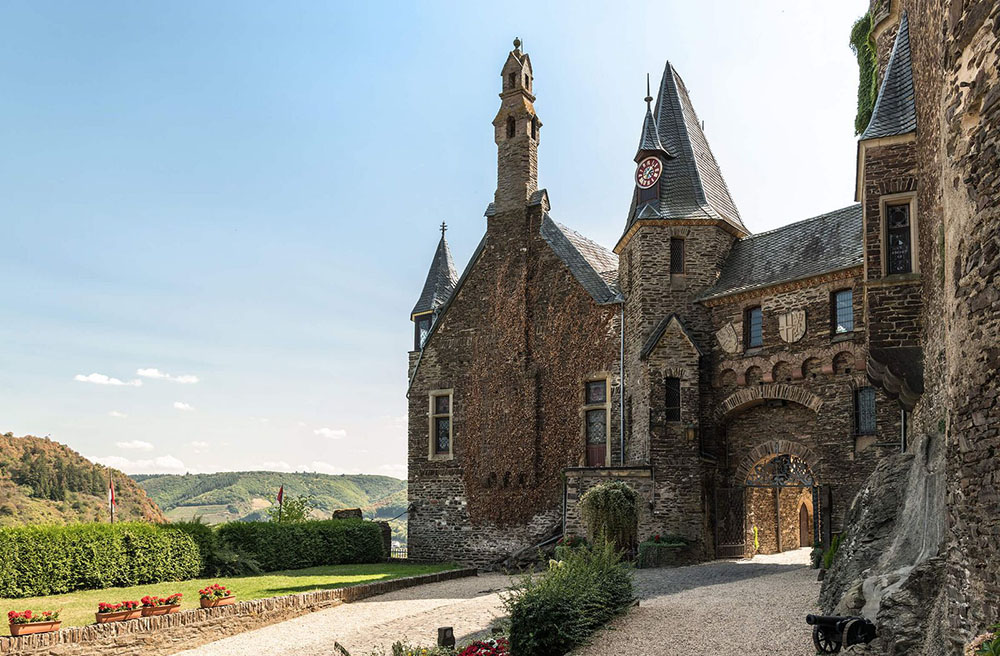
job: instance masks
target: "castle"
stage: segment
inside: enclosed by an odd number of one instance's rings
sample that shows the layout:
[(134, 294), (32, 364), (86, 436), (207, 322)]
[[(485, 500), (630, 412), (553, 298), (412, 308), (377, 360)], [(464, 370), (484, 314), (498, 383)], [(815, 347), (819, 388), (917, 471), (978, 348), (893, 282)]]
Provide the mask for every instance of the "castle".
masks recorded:
[(912, 185), (898, 179), (899, 168), (908, 166), (916, 127), (905, 17), (892, 45), (875, 114), (860, 141), (857, 203), (764, 233), (753, 234), (740, 217), (679, 72), (669, 63), (640, 123), (632, 201), (620, 240), (610, 251), (555, 220), (548, 193), (536, 185), (541, 122), (536, 112), (532, 63), (516, 41), (502, 68), (501, 103), (493, 124), (498, 153), (496, 194), (486, 211), (486, 232), (463, 275), (458, 276), (443, 232), (412, 318), (415, 332), (409, 370), (409, 548), (412, 557), (489, 564), (556, 534), (584, 532), (576, 502), (591, 485), (608, 480), (624, 480), (643, 496), (639, 538), (665, 533), (685, 537), (697, 559), (770, 553), (814, 544), (842, 531), (846, 508), (883, 456), (906, 449), (907, 418), (921, 391), (919, 263), (913, 249), (919, 216)]

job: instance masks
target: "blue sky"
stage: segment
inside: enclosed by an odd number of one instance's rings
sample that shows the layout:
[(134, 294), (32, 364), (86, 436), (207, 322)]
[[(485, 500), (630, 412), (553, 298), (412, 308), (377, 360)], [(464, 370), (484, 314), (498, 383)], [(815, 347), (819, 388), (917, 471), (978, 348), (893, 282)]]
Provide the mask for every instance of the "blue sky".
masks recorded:
[(539, 183), (550, 190), (553, 217), (610, 247), (620, 234), (631, 197), (634, 153), (644, 110), (645, 74), (658, 80), (668, 58), (684, 78), (745, 223), (755, 233), (847, 205), (853, 197), (857, 68), (848, 46), (849, 29), (868, 3), (714, 2), (531, 3), (109, 2), (5, 1), (0, 10), (0, 430), (47, 436), (131, 473), (232, 470), (253, 468), (405, 474), (406, 352), (413, 345), (408, 313), (418, 295), (444, 219), (458, 266), (463, 268), (485, 227), (483, 212), (496, 186), (491, 121), (498, 107), (499, 73), (514, 36), (521, 36), (534, 65), (536, 108), (543, 121)]

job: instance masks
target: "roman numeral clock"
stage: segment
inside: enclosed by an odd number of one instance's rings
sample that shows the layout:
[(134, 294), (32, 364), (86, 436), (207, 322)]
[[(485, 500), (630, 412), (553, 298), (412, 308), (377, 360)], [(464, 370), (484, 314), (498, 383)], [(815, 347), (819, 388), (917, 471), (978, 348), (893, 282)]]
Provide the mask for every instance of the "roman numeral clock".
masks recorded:
[(641, 189), (648, 189), (655, 185), (659, 179), (662, 172), (662, 164), (658, 157), (650, 156), (639, 162), (636, 172), (636, 184)]

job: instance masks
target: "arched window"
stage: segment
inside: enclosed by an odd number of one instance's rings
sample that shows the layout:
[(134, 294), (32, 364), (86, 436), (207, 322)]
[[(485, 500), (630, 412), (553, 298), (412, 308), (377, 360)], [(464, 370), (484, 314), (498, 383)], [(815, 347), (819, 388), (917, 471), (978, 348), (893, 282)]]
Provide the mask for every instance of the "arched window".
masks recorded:
[(515, 120), (513, 116), (509, 116), (507, 119), (507, 139), (515, 137), (516, 124)]
[(516, 85), (517, 76), (515, 72), (511, 72), (508, 77), (509, 81), (509, 87), (510, 89), (514, 89)]

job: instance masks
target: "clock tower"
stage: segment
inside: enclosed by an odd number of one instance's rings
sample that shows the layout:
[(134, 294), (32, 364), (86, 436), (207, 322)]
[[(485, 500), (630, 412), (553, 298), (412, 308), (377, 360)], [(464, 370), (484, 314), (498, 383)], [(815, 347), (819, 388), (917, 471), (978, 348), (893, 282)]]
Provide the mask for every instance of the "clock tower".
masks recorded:
[(501, 73), (502, 80), (501, 105), (493, 122), (498, 153), (497, 186), (495, 197), (495, 210), (499, 214), (512, 210), (522, 210), (538, 188), (537, 175), (537, 153), (541, 124), (534, 110), (533, 75), (529, 56), (521, 51), (521, 39), (514, 39), (514, 48), (509, 54)]

